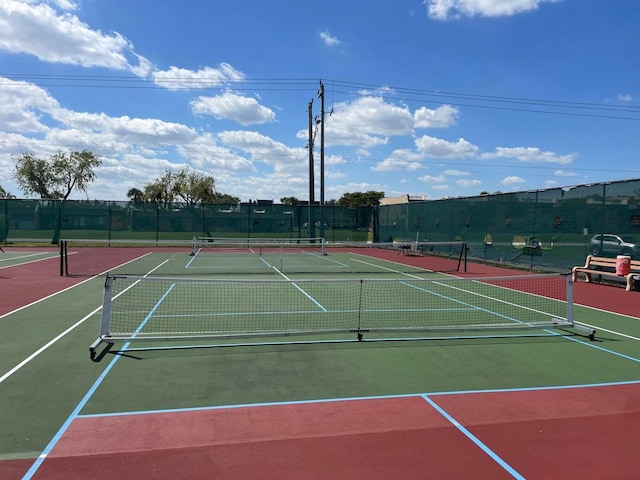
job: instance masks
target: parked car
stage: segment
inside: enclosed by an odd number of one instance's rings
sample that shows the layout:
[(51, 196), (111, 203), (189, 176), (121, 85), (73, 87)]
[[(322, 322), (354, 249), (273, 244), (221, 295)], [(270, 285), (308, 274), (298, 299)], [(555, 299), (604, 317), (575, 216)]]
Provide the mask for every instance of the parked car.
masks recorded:
[(640, 258), (640, 241), (633, 237), (628, 235), (606, 234), (597, 234), (590, 239), (589, 251), (592, 255), (601, 256), (607, 256), (628, 255), (634, 258)]

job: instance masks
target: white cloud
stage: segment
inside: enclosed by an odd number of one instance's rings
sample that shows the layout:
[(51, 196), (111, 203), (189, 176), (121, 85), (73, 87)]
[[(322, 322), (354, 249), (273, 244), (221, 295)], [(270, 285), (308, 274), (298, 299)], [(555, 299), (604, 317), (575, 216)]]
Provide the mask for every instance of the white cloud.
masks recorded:
[[(133, 45), (123, 36), (116, 32), (106, 34), (93, 29), (74, 15), (68, 12), (60, 13), (47, 2), (27, 2), (15, 0), (1, 0), (0, 5), (0, 50), (14, 54), (25, 54), (32, 55), (45, 62), (78, 65), (85, 67), (102, 67), (117, 70), (128, 70), (142, 77), (149, 73), (151, 66), (148, 61), (134, 52)], [(76, 3), (60, 0), (53, 3), (66, 10), (72, 10)]]
[(472, 174), (469, 172), (461, 171), (452, 169), (448, 169), (443, 172), (444, 175), (451, 176), (468, 176)]
[(254, 162), (261, 162), (272, 166), (276, 172), (292, 171), (302, 172), (306, 172), (308, 168), (308, 151), (304, 148), (292, 148), (258, 132), (238, 130), (239, 131), (223, 131), (216, 136), (225, 144), (233, 148), (239, 149), (249, 154)]
[(414, 114), (414, 124), (415, 128), (447, 128), (456, 125), (458, 119), (460, 115), (460, 111), (456, 108), (449, 105), (443, 105), (434, 110), (423, 107), (416, 110)]
[(520, 185), (526, 183), (526, 181), (522, 178), (518, 176), (510, 176), (503, 178), (500, 183), (507, 186), (515, 186)]
[(227, 84), (241, 82), (245, 79), (245, 74), (239, 71), (227, 63), (220, 63), (217, 68), (206, 67), (196, 71), (172, 66), (167, 70), (161, 71), (153, 71), (152, 76), (154, 81), (157, 85), (171, 90), (188, 89), (202, 89), (222, 86)]
[(425, 176), (418, 177), (418, 180), (425, 183), (442, 183), (446, 181), (446, 177), (443, 175), (435, 176), (427, 175), (423, 175)]
[(33, 84), (21, 81), (14, 81), (0, 76), (0, 112), (0, 131), (23, 132), (43, 132), (49, 129), (42, 121), (42, 114), (55, 111), (60, 108), (58, 103), (46, 90)]
[[(186, 143), (194, 140), (199, 136), (193, 128), (174, 122), (167, 122), (159, 119), (149, 118), (133, 118), (126, 116), (112, 117), (103, 113), (97, 114), (82, 112), (74, 112), (69, 110), (61, 109), (56, 115), (59, 121), (63, 122), (70, 131), (76, 130), (90, 136), (98, 134), (111, 137), (115, 140), (130, 144), (139, 144), (151, 146), (166, 144), (172, 145)], [(104, 145), (105, 137), (99, 140), (99, 145)], [(94, 142), (92, 140), (88, 140), (89, 145)]]
[(405, 106), (399, 106), (385, 102), (382, 97), (368, 96), (362, 97), (348, 104), (338, 104), (333, 115), (330, 119), (335, 118), (336, 124), (344, 122), (349, 123), (356, 129), (363, 132), (388, 136), (399, 135), (406, 135), (412, 133), (412, 117), (409, 109)]
[(429, 17), (438, 20), (446, 20), (452, 18), (481, 16), (484, 17), (491, 17), (510, 16), (537, 9), (543, 3), (552, 3), (564, 0), (424, 0), (424, 3), (427, 7)]
[(573, 172), (569, 172), (561, 170), (556, 170), (554, 173), (555, 176), (564, 177), (574, 177), (578, 175), (577, 173)]
[(534, 163), (547, 163), (570, 164), (578, 156), (576, 153), (563, 155), (559, 155), (550, 151), (543, 151), (536, 147), (496, 147), (495, 153), (485, 153), (480, 156), (484, 159), (507, 158), (512, 158), (521, 162)]
[(460, 186), (466, 188), (474, 187), (479, 185), (483, 183), (479, 180), (475, 179), (460, 179), (462, 180), (457, 180), (455, 183)]
[(424, 168), (420, 162), (423, 158), (423, 156), (408, 149), (398, 149), (393, 151), (389, 157), (380, 162), (371, 169), (375, 171), (385, 171), (400, 170), (398, 169), (413, 171)]
[(627, 102), (632, 102), (634, 101), (634, 97), (632, 95), (628, 94), (618, 94), (616, 98), (618, 101)]
[(416, 148), (427, 157), (448, 159), (455, 158), (465, 158), (472, 157), (476, 154), (478, 147), (461, 138), (456, 142), (452, 142), (425, 135), (415, 140)]
[[(359, 147), (358, 156), (367, 156), (366, 150), (379, 146), (387, 144), (390, 136), (404, 136), (413, 134), (413, 116), (407, 107), (386, 103), (382, 97), (365, 95), (352, 102), (336, 103), (333, 108), (333, 113), (325, 115), (325, 146), (345, 146)], [(296, 138), (308, 140), (308, 129), (298, 131)]]
[(330, 32), (326, 29), (319, 33), (320, 38), (321, 38), (325, 45), (330, 46), (335, 46), (341, 44), (340, 40), (336, 37), (330, 34)]
[(231, 173), (245, 172), (252, 173), (258, 171), (252, 161), (241, 156), (233, 152), (225, 146), (218, 145), (215, 138), (211, 134), (207, 133), (200, 136), (192, 142), (185, 143), (179, 146), (178, 150), (183, 158), (188, 159), (188, 163), (192, 166), (204, 171), (209, 171)]
[(226, 90), (223, 94), (212, 97), (199, 96), (198, 99), (191, 102), (192, 111), (197, 114), (209, 114), (219, 118), (226, 118), (234, 120), (244, 126), (255, 124), (261, 124), (275, 121), (275, 113), (270, 109), (261, 105), (255, 98), (243, 96)]

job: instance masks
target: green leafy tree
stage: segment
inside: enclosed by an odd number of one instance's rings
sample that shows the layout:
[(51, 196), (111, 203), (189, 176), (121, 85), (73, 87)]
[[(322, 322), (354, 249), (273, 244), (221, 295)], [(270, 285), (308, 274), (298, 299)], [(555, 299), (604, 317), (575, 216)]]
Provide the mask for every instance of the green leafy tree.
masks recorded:
[(233, 205), (240, 203), (240, 199), (237, 197), (232, 196), (228, 194), (226, 194), (216, 193), (214, 199), (214, 203), (218, 204)]
[(170, 173), (169, 182), (175, 197), (179, 198), (187, 204), (206, 203), (212, 203), (215, 198), (215, 182), (214, 178), (199, 171), (192, 170), (185, 166), (177, 172)]
[(16, 162), (13, 176), (21, 190), (28, 195), (37, 195), (43, 199), (57, 199), (66, 200), (75, 189), (85, 192), (88, 187), (96, 178), (95, 169), (102, 164), (101, 158), (88, 150), (80, 151), (71, 151), (67, 154), (61, 151), (47, 158), (40, 158), (30, 153), (16, 154), (11, 156)]
[(170, 203), (174, 200), (173, 188), (171, 184), (171, 178), (172, 172), (168, 171), (161, 176), (145, 184), (143, 188), (144, 194), (144, 198), (149, 201), (156, 203)]
[[(96, 179), (95, 169), (102, 164), (101, 157), (87, 150), (80, 151), (71, 151), (67, 154), (61, 151), (47, 158), (40, 158), (30, 153), (16, 154), (11, 156), (16, 162), (13, 175), (21, 190), (28, 195), (37, 195), (42, 199), (60, 200), (64, 203), (74, 190), (86, 192), (87, 188)], [(60, 212), (63, 205), (57, 204), (58, 212), (55, 216), (55, 225), (52, 243), (57, 244), (60, 236)]]
[[(186, 205), (186, 209), (198, 223), (202, 224), (202, 215), (196, 207), (200, 204), (208, 203), (229, 204), (238, 204), (238, 198), (216, 192), (215, 187), (215, 179), (211, 176), (199, 171), (193, 170), (188, 167), (184, 167), (177, 171), (168, 170), (162, 175), (144, 186), (144, 199), (164, 205), (178, 200)], [(208, 224), (203, 229), (206, 235), (211, 235)]]
[[(184, 167), (177, 171), (168, 170), (159, 177), (149, 182), (143, 187), (142, 196), (144, 200), (160, 203), (169, 203), (175, 201), (180, 201), (189, 205), (195, 205), (201, 203), (232, 204), (240, 203), (240, 198), (227, 194), (223, 194), (215, 190), (215, 178), (202, 172), (193, 170), (188, 167)], [(131, 189), (128, 194), (129, 198), (141, 190)]]
[(380, 199), (384, 197), (384, 192), (374, 191), (346, 193), (338, 200), (337, 204), (346, 208), (369, 207), (379, 205)]
[(296, 205), (300, 202), (299, 201), (296, 197), (292, 196), (290, 197), (285, 197), (280, 199), (280, 202), (285, 205), (295, 206)]
[(145, 198), (144, 196), (144, 192), (141, 190), (137, 188), (131, 188), (127, 193), (127, 197), (129, 198), (131, 202), (135, 203), (139, 203), (143, 202)]
[(214, 203), (217, 194), (215, 190), (215, 182), (214, 178), (199, 171), (192, 170), (188, 167), (184, 167), (177, 171), (168, 170), (161, 176), (151, 181), (145, 185), (143, 195), (145, 199), (158, 203), (166, 203), (178, 200), (190, 205), (201, 203)]
[(13, 195), (7, 191), (1, 186), (0, 187), (0, 199), (10, 199), (15, 198), (15, 195)]

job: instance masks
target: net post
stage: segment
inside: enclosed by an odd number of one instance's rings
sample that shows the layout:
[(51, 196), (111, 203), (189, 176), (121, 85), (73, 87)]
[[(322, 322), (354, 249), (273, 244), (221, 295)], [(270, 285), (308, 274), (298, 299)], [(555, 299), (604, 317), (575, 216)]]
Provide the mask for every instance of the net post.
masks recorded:
[(460, 267), (462, 263), (463, 265), (465, 274), (467, 271), (467, 250), (468, 252), (467, 242), (463, 242), (459, 256), (458, 262), (457, 269), (456, 271), (460, 271)]
[(587, 332), (587, 336), (591, 341), (595, 341), (596, 330), (590, 327), (585, 326), (575, 322), (574, 315), (574, 284), (573, 279), (571, 274), (566, 274), (566, 300), (567, 306), (566, 317), (569, 324), (576, 329), (581, 330)]
[(567, 309), (566, 316), (567, 320), (572, 326), (576, 323), (574, 322), (573, 305), (573, 284), (572, 275), (568, 274), (566, 277), (566, 295)]
[(358, 308), (357, 329), (356, 327), (358, 341), (361, 341), (363, 339), (362, 322), (362, 308), (364, 283), (364, 279), (359, 279), (359, 291)]
[(319, 240), (321, 240), (321, 254), (323, 255), (327, 255), (326, 248), (326, 243), (324, 237), (323, 237)]
[(115, 277), (108, 275), (105, 279), (105, 285), (103, 297), (103, 304), (101, 320), (100, 335), (102, 337), (108, 335), (110, 331), (111, 309), (113, 297), (113, 285)]
[(64, 276), (64, 247), (65, 241), (60, 241), (59, 246), (59, 274), (60, 276)]
[(467, 257), (469, 249), (468, 246), (467, 242), (464, 242), (463, 249), (464, 247), (464, 271), (466, 274), (467, 270)]
[(105, 280), (105, 284), (103, 298), (103, 302), (99, 337), (89, 346), (90, 360), (96, 360), (96, 349), (109, 334), (110, 330), (111, 312), (111, 308), (113, 296), (113, 288), (114, 276), (107, 276)]

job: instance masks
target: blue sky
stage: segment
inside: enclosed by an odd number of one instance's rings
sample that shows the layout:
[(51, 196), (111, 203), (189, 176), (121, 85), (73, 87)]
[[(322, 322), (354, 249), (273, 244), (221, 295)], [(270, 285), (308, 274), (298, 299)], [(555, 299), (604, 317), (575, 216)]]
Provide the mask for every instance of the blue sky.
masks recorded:
[[(60, 150), (89, 149), (103, 158), (95, 184), (73, 198), (125, 200), (127, 191), (184, 165), (215, 177), (217, 190), (243, 199), (309, 198), (308, 105), (313, 100), (312, 117), (320, 119), (319, 83), (325, 86), (325, 200), (338, 199), (346, 192), (383, 191), (387, 197), (407, 194), (432, 199), (563, 186), (640, 177), (640, 3), (636, 0), (414, 0), (236, 1), (182, 0), (0, 0), (0, 186), (20, 198), (25, 198), (13, 179), (14, 155), (28, 151), (44, 158)], [(320, 129), (315, 136), (315, 200), (320, 200)]]

